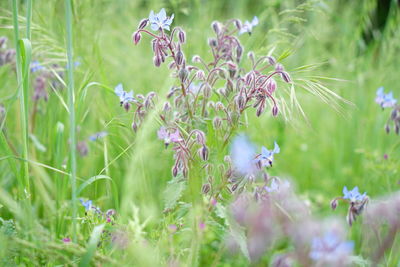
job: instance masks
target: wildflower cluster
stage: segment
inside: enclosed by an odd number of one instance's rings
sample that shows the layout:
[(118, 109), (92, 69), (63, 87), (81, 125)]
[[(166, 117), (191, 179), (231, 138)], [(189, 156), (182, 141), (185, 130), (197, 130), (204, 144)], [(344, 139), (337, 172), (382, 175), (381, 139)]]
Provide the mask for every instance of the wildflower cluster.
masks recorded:
[(394, 130), (397, 135), (400, 133), (400, 107), (397, 103), (397, 98), (396, 100), (393, 96), (393, 92), (391, 90), (390, 92), (386, 94), (383, 87), (379, 87), (376, 93), (376, 95), (375, 102), (380, 105), (382, 109), (392, 109), (390, 116), (387, 121), (386, 125), (385, 126), (385, 130), (388, 134), (389, 133), (391, 129), (390, 123), (392, 122), (394, 126)]

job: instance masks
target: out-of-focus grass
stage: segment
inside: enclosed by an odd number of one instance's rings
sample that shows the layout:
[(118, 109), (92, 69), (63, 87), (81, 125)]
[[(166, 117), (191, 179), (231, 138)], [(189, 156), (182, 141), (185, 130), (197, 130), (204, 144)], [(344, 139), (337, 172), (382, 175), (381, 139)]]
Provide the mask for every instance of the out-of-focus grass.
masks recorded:
[[(258, 145), (270, 146), (276, 139), (282, 149), (271, 172), (278, 175), (286, 175), (294, 181), (303, 196), (310, 199), (313, 208), (320, 216), (330, 214), (329, 200), (340, 194), (344, 185), (350, 187), (357, 186), (373, 198), (398, 189), (399, 153), (399, 137), (393, 134), (386, 135), (383, 128), (388, 114), (381, 111), (374, 101), (376, 88), (383, 85), (399, 98), (398, 73), (400, 59), (397, 55), (400, 48), (399, 10), (394, 0), (386, 29), (375, 33), (376, 39), (366, 45), (362, 35), (369, 24), (369, 17), (374, 9), (376, 1), (311, 1), (304, 3), (305, 11), (294, 10), (300, 1), (235, 1), (234, 5), (229, 1), (73, 1), (74, 45), (75, 58), (82, 63), (75, 71), (76, 100), (75, 104), (78, 141), (95, 132), (106, 130), (110, 134), (103, 140), (90, 144), (89, 156), (78, 159), (78, 184), (91, 177), (101, 174), (112, 178), (116, 188), (106, 179), (95, 182), (80, 195), (94, 200), (105, 209), (114, 207), (119, 209), (123, 222), (133, 221), (135, 208), (139, 208), (139, 219), (147, 220), (146, 231), (157, 226), (163, 210), (163, 191), (171, 178), (172, 152), (164, 149), (156, 137), (157, 121), (154, 113), (136, 135), (130, 129), (131, 115), (124, 112), (112, 90), (116, 84), (122, 82), (127, 89), (133, 89), (136, 93), (159, 92), (161, 100), (173, 82), (166, 67), (156, 68), (152, 65), (152, 54), (147, 37), (136, 47), (132, 44), (131, 35), (140, 19), (147, 16), (150, 10), (158, 10), (163, 6), (175, 14), (174, 25), (182, 25), (186, 32), (189, 45), (183, 49), (189, 59), (195, 54), (206, 55), (207, 37), (212, 34), (210, 23), (214, 20), (222, 20), (235, 17), (245, 20), (258, 15), (261, 22), (252, 35), (241, 38), (246, 51), (253, 50), (258, 54), (268, 53), (274, 43), (276, 56), (288, 49), (294, 53), (283, 61), (289, 70), (309, 64), (324, 63), (309, 73), (315, 76), (338, 78), (344, 81), (327, 80), (328, 87), (354, 104), (342, 104), (340, 113), (299, 88), (297, 96), (307, 116), (307, 121), (300, 116), (296, 116), (288, 123), (282, 118), (273, 121), (266, 113), (260, 119), (248, 113), (250, 127), (245, 130)], [(48, 229), (48, 234), (54, 238), (60, 238), (70, 231), (70, 213), (64, 201), (69, 199), (68, 176), (62, 173), (68, 157), (68, 111), (56, 95), (51, 94), (49, 102), (41, 106), (38, 116), (35, 135), (47, 150), (42, 153), (30, 142), (29, 149), (33, 197), (32, 208), (38, 221)], [(34, 58), (46, 59), (49, 66), (55, 58), (65, 64), (65, 37), (63, 15), (63, 1), (33, 1), (32, 39)], [(0, 72), (0, 99), (8, 109), (7, 132), (12, 143), (21, 151), (20, 129), (18, 108), (9, 98), (17, 88), (15, 79), (9, 75), (10, 71), (2, 68)], [(4, 159), (0, 162), (2, 190), (12, 196), (16, 189), (15, 174), (10, 163)], [(1, 6), (0, 35), (12, 36), (10, 7), (8, 1), (2, 1)], [(3, 195), (0, 202), (11, 205), (0, 209), (2, 218), (11, 217), (10, 209), (15, 203)], [(155, 258), (145, 256), (136, 247), (137, 262), (154, 264)], [(9, 157), (11, 151), (2, 143), (0, 158)], [(106, 86), (86, 86), (92, 80)], [(352, 237), (358, 238), (359, 229), (355, 226)], [(65, 89), (60, 96), (67, 103), (67, 94)], [(201, 250), (203, 254), (212, 249), (211, 245)], [(345, 214), (344, 208), (339, 208), (338, 213)], [(383, 159), (384, 154), (390, 155), (388, 160)], [(47, 168), (32, 162), (46, 164)], [(21, 16), (20, 23), (26, 24)]]

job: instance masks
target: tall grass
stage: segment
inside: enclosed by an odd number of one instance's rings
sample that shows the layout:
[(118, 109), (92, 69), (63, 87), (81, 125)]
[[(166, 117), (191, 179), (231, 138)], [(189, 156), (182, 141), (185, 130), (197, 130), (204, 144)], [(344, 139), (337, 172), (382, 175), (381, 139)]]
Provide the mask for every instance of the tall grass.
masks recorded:
[(71, 196), (72, 216), (72, 231), (73, 241), (76, 242), (77, 240), (77, 206), (76, 183), (76, 174), (77, 170), (76, 155), (76, 132), (75, 111), (74, 100), (75, 102), (74, 91), (74, 76), (73, 72), (74, 64), (73, 59), (72, 26), (72, 5), (71, 0), (65, 0), (65, 10), (66, 30), (67, 52), (67, 72), (68, 78), (67, 82), (68, 86), (68, 99), (70, 131), (70, 168), (71, 172), (70, 176), (72, 197)]

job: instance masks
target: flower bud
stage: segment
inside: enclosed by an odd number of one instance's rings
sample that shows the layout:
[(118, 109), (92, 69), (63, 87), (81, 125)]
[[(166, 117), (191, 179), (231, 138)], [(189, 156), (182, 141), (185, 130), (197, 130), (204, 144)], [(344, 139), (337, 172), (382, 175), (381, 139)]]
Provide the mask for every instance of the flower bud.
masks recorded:
[(391, 119), (394, 120), (397, 118), (397, 111), (398, 110), (394, 109), (393, 110), (391, 113)]
[(183, 43), (181, 44), (185, 43), (186, 37), (186, 35), (184, 31), (182, 30), (180, 30), (178, 34), (178, 36), (180, 43)]
[(278, 108), (275, 104), (272, 109), (272, 114), (275, 118), (278, 114)]
[(239, 30), (242, 28), (242, 24), (240, 20), (238, 19), (234, 19), (233, 24), (234, 22), (235, 27)]
[(279, 72), (280, 72), (284, 70), (284, 69), (283, 65), (282, 65), (278, 63), (277, 65), (276, 63), (275, 70)]
[(269, 93), (271, 94), (276, 90), (277, 84), (275, 80), (271, 77), (268, 81), (267, 80), (266, 87)]
[(385, 130), (388, 135), (390, 132), (390, 125), (388, 124), (385, 125)]
[(136, 122), (133, 122), (132, 124), (132, 128), (134, 132), (137, 132), (138, 126)]
[(239, 110), (243, 110), (245, 106), (245, 100), (244, 96), (240, 93), (236, 98), (236, 102), (235, 100), (237, 106)]
[(135, 32), (133, 35), (133, 40), (135, 45), (137, 45), (139, 42), (141, 38), (141, 33), (139, 32)]
[(250, 60), (254, 61), (255, 59), (255, 57), (254, 52), (250, 51), (251, 52), (248, 52), (247, 56)]
[(238, 61), (239, 63), (243, 54), (243, 47), (240, 45), (239, 44), (236, 48), (237, 63)]
[(204, 71), (200, 70), (199, 69), (196, 73), (196, 78), (199, 80), (205, 80), (205, 75)]
[(207, 161), (208, 159), (209, 152), (207, 147), (204, 144), (198, 151), (200, 157), (203, 161)]
[(283, 71), (282, 73), (281, 71), (281, 76), (283, 80), (287, 83), (291, 83), (291, 79), (288, 73)]
[(215, 117), (213, 120), (213, 125), (215, 129), (220, 129), (222, 125), (222, 119), (219, 117)]
[(172, 169), (172, 173), (173, 177), (176, 177), (178, 174), (179, 169), (178, 168), (177, 164), (174, 164), (173, 168)]
[(233, 82), (229, 79), (228, 79), (226, 83), (226, 88), (228, 92), (232, 92), (234, 88)]
[(205, 135), (202, 131), (198, 130), (197, 129), (196, 135), (196, 139), (197, 143), (204, 145), (206, 140)]
[(124, 102), (123, 105), (123, 106), (126, 111), (127, 112), (128, 112), (131, 106), (132, 105), (128, 102)]
[(205, 98), (210, 98), (212, 91), (212, 90), (211, 86), (207, 83), (203, 86), (203, 94)]
[(203, 183), (202, 189), (203, 190), (201, 190), (203, 194), (207, 194), (210, 190), (211, 189), (211, 185), (208, 183), (204, 184)]
[(265, 105), (263, 104), (261, 105), (259, 105), (256, 111), (257, 118), (258, 117), (260, 117), (262, 113), (263, 113), (265, 109)]
[(212, 47), (216, 47), (217, 45), (217, 40), (213, 38), (209, 38), (208, 41), (209, 46)]
[(188, 75), (188, 70), (187, 72), (186, 68), (183, 68), (179, 70), (178, 76), (181, 82), (183, 83), (186, 79)]
[(212, 28), (217, 35), (219, 34), (221, 30), (221, 26), (219, 22), (215, 21), (214, 22), (213, 21), (211, 25), (212, 27)]
[(199, 55), (194, 55), (192, 58), (192, 62), (195, 63), (200, 63), (201, 61), (201, 59)]
[(154, 56), (153, 61), (154, 65), (157, 67), (159, 67), (161, 64), (162, 58), (161, 60), (160, 56)]
[(171, 106), (169, 102), (168, 101), (164, 103), (163, 107), (163, 111), (166, 112), (170, 110), (171, 108)]
[(139, 30), (145, 28), (147, 25), (149, 20), (147, 19), (142, 19), (139, 24), (138, 28)]
[(176, 60), (178, 65), (182, 65), (184, 57), (184, 56), (181, 50), (179, 50), (176, 55)]
[(272, 56), (267, 56), (267, 59), (270, 65), (275, 65), (276, 63), (276, 59)]
[(338, 200), (336, 198), (332, 200), (330, 204), (330, 205), (333, 211), (334, 210), (335, 210), (338, 204)]
[(218, 112), (219, 111), (226, 109), (225, 108), (224, 104), (222, 102), (218, 101), (217, 103), (216, 101), (215, 108)]
[(400, 129), (399, 125), (397, 123), (395, 126), (395, 132), (398, 136), (399, 135)]

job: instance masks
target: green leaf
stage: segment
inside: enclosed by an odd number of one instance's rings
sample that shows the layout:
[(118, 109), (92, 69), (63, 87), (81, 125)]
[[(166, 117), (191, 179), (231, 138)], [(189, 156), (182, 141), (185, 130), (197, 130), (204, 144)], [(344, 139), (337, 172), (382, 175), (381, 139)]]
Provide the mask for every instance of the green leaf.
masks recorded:
[(94, 228), (89, 241), (87, 245), (87, 247), (85, 255), (83, 256), (81, 261), (79, 265), (81, 267), (85, 266), (89, 266), (90, 262), (93, 257), (97, 247), (98, 242), (99, 243), (103, 229), (105, 225), (103, 224), (99, 225)]
[(182, 176), (183, 175), (178, 175), (178, 176), (172, 179), (168, 184), (163, 194), (164, 196), (165, 205), (165, 209), (171, 209), (175, 207), (177, 203), (177, 201), (181, 198), (182, 194), (186, 187), (186, 185), (185, 181)]
[(101, 180), (107, 180), (111, 181), (113, 186), (114, 186), (114, 181), (109, 176), (103, 175), (97, 175), (92, 177), (91, 177), (81, 184), (77, 190), (77, 191), (76, 195), (79, 196), (82, 191), (88, 186), (90, 185), (96, 181)]

